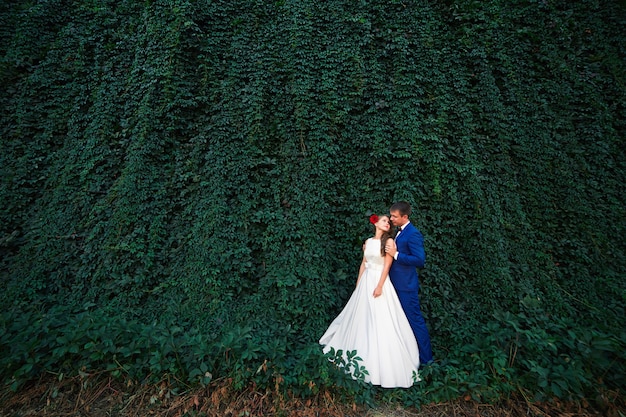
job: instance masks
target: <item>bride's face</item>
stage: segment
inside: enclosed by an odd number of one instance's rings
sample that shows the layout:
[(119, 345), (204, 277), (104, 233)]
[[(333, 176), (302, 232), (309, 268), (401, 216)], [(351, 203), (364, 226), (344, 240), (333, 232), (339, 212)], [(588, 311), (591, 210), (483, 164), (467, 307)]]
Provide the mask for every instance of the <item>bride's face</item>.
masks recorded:
[(388, 217), (386, 216), (382, 216), (376, 224), (377, 227), (386, 232), (390, 230), (390, 221)]

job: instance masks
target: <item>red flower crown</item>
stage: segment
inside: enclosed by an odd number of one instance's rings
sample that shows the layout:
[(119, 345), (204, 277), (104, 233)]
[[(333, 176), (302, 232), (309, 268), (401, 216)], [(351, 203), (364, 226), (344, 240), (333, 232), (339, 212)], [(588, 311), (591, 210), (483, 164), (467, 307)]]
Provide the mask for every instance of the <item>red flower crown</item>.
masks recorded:
[(370, 223), (372, 224), (376, 224), (378, 222), (379, 218), (379, 216), (375, 214), (372, 214), (369, 219)]

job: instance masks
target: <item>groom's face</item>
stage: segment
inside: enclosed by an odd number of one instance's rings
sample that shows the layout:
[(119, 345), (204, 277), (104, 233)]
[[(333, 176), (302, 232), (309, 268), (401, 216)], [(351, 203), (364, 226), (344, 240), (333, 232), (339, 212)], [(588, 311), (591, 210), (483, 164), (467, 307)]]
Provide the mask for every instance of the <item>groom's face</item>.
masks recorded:
[(405, 215), (401, 215), (399, 211), (395, 210), (390, 212), (390, 217), (391, 221), (394, 226), (400, 226), (404, 225), (407, 221), (409, 216)]

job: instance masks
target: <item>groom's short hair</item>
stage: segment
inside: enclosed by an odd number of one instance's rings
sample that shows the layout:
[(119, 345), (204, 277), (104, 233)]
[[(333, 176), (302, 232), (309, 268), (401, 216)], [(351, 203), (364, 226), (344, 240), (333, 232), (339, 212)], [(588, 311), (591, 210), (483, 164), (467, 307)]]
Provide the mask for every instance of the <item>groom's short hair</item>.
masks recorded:
[(405, 201), (395, 202), (390, 208), (390, 211), (398, 211), (401, 215), (405, 215), (410, 216), (411, 214), (411, 207), (409, 203)]

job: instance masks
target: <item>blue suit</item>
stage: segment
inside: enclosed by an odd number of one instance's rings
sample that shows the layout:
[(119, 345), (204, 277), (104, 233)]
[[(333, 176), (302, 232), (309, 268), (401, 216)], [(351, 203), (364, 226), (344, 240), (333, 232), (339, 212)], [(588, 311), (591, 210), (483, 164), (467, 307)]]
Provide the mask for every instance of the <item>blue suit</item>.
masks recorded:
[(389, 273), (390, 278), (394, 286), (417, 341), (419, 347), (420, 363), (425, 364), (433, 360), (430, 338), (425, 321), (421, 313), (420, 302), (418, 297), (419, 283), (417, 268), (424, 268), (426, 256), (421, 232), (409, 222), (398, 235), (395, 240), (398, 252), (397, 260), (392, 263)]

